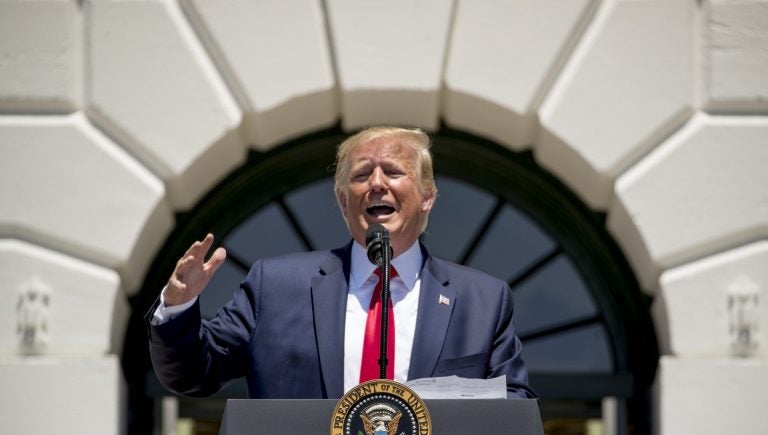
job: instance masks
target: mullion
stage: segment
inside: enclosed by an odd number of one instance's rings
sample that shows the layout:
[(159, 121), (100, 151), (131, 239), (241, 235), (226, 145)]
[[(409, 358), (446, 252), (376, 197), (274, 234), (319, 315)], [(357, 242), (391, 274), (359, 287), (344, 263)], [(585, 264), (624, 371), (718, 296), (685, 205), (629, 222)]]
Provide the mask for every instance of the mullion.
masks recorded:
[(469, 260), (483, 239), (505, 204), (505, 202), (501, 197), (497, 197), (494, 207), (485, 219), (483, 223), (473, 237), (472, 242), (468, 245), (460, 259), (459, 264), (466, 265)]
[(532, 263), (525, 269), (510, 280), (508, 284), (513, 291), (526, 280), (558, 257), (563, 251), (562, 247), (559, 244), (550, 251), (539, 258), (539, 259)]
[(235, 251), (225, 247), (227, 254), (227, 260), (232, 263), (244, 272), (248, 272), (250, 269), (250, 265), (241, 257), (234, 252)]
[(524, 334), (520, 334), (519, 337), (521, 341), (530, 341), (578, 328), (602, 322), (603, 318), (602, 314), (596, 314), (591, 316), (585, 317), (550, 327), (540, 329), (540, 330)]
[(314, 246), (308, 237), (306, 233), (292, 211), (287, 205), (284, 201), (283, 197), (281, 196), (275, 199), (276, 202), (280, 207), (284, 213), (295, 233), (300, 239), (305, 247), (306, 251), (311, 251), (315, 250)]

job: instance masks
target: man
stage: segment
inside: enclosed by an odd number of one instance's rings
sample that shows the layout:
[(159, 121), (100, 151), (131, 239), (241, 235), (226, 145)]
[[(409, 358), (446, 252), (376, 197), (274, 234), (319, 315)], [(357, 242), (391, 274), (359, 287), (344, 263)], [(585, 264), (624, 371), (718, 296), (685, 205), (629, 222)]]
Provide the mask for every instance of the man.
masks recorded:
[(217, 248), (206, 262), (205, 258), (213, 242), (213, 235), (193, 244), (178, 263), (161, 297), (147, 315), (152, 361), (163, 385), (185, 395), (209, 395), (231, 380), (245, 375), (251, 398), (337, 398), (367, 378), (360, 366), (366, 364), (366, 325), (378, 278), (365, 253), (365, 233), (371, 224), (381, 224), (389, 231), (393, 253), (392, 301), (394, 305), (394, 338), (393, 379), (403, 382), (409, 379), (454, 375), (479, 379), (506, 375), (508, 397), (536, 397), (527, 385), (527, 372), (520, 353), (522, 347), (514, 332), (512, 294), (505, 282), (483, 273), (432, 257), (417, 240), (424, 230), (437, 194), (432, 168), (429, 137), (421, 130), (390, 127), (368, 128), (344, 141), (338, 148), (334, 191), (353, 240), (338, 250), (295, 254), (257, 261), (231, 301), (210, 321), (201, 321), (197, 298), (226, 257), (225, 249)]

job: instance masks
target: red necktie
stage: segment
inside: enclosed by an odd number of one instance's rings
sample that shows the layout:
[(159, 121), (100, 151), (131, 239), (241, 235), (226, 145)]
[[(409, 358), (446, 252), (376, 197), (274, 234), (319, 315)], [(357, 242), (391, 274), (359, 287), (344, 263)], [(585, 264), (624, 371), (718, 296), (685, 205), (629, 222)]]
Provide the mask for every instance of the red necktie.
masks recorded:
[[(360, 383), (373, 379), (378, 379), (380, 374), (380, 368), (378, 362), (380, 354), (380, 339), (381, 331), (380, 327), (382, 312), (382, 306), (381, 293), (383, 280), (381, 271), (377, 268), (375, 273), (379, 279), (372, 296), (369, 308), (363, 346), (360, 379)], [(389, 301), (388, 322), (387, 347), (388, 362), (387, 367), (387, 379), (394, 379), (395, 343), (395, 333), (394, 312), (391, 297)], [(396, 270), (392, 267), (390, 280), (398, 275)]]

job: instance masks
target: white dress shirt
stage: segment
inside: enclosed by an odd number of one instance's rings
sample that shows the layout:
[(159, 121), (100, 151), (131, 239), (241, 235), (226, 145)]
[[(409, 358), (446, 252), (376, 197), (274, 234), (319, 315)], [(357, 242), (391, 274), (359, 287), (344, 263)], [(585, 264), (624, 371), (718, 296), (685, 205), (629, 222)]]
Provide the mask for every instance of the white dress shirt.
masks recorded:
[[(404, 383), (407, 379), (416, 324), (420, 289), (420, 272), (423, 259), (419, 244), (415, 242), (408, 250), (392, 260), (392, 266), (398, 271), (398, 276), (390, 280), (391, 300), (393, 304), (395, 322), (395, 348), (394, 371), (395, 380)], [(344, 359), (344, 392), (348, 391), (359, 383), (365, 330), (371, 297), (378, 281), (378, 277), (374, 273), (376, 267), (368, 259), (366, 249), (354, 242), (351, 257), (351, 266), (346, 313)], [(390, 355), (390, 365), (392, 360)]]
[[(396, 382), (405, 382), (407, 378), (417, 318), (420, 287), (420, 275), (423, 258), (419, 244), (415, 242), (408, 250), (392, 260), (392, 266), (397, 270), (398, 276), (390, 280), (391, 300), (393, 304), (395, 321), (395, 346), (394, 373)], [(376, 266), (369, 262), (365, 248), (354, 242), (352, 248), (349, 287), (347, 302), (345, 326), (344, 365), (344, 392), (348, 391), (359, 383), (364, 335), (370, 301), (378, 279), (374, 272)], [(158, 325), (169, 321), (194, 305), (198, 297), (183, 304), (169, 307), (164, 304), (164, 288), (160, 298), (161, 302), (153, 314), (152, 324)]]

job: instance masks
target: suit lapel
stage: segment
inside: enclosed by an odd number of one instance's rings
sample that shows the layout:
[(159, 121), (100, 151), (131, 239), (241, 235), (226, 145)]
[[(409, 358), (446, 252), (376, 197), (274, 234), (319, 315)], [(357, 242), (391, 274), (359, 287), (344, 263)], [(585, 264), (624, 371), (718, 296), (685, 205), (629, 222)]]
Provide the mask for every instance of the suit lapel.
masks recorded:
[(417, 323), (414, 339), (408, 378), (414, 379), (432, 376), (442, 349), (450, 319), (456, 302), (456, 296), (454, 290), (450, 288), (448, 276), (444, 272), (428, 255), (423, 249), (426, 261), (422, 271)]
[(327, 261), (320, 266), (320, 274), (312, 278), (312, 303), (316, 337), (321, 370), (328, 398), (334, 398), (341, 397), (343, 393), (343, 371), (345, 315), (348, 289), (350, 243), (346, 248), (334, 251)]

